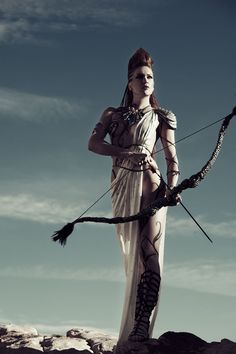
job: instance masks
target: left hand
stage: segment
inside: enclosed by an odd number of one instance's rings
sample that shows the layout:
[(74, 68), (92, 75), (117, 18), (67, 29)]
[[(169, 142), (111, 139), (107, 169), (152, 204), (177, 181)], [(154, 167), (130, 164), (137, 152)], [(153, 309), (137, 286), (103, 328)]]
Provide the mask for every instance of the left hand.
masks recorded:
[(177, 194), (175, 197), (171, 196), (171, 189), (167, 189), (166, 191), (166, 195), (165, 195), (168, 200), (172, 202), (171, 205), (174, 205), (172, 206), (180, 204), (181, 200), (182, 202), (182, 196), (181, 198), (180, 194)]

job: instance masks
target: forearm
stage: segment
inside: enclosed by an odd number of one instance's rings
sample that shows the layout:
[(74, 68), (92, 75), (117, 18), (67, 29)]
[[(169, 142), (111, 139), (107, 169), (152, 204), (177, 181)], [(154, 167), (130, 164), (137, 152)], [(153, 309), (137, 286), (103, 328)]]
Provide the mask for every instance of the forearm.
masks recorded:
[(170, 189), (171, 189), (176, 186), (178, 181), (179, 175), (179, 173), (173, 172), (172, 172), (168, 174), (167, 177), (167, 184)]
[(104, 141), (90, 141), (88, 145), (88, 149), (93, 152), (102, 155), (109, 156), (113, 156), (126, 158), (130, 156), (133, 153), (128, 150), (124, 148), (110, 144)]
[(179, 168), (177, 156), (175, 155), (176, 156), (166, 159), (167, 161), (167, 185), (170, 187), (168, 188), (172, 188), (177, 185), (178, 180), (180, 172), (179, 173)]

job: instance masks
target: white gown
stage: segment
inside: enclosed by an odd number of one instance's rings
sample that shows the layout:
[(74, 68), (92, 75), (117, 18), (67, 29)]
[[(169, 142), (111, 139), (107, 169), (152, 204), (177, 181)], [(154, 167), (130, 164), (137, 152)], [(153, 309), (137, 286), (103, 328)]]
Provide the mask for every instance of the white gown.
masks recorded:
[[(140, 253), (140, 229), (138, 220), (133, 222), (125, 223), (116, 225), (117, 234), (120, 244), (122, 252), (126, 278), (125, 295), (121, 323), (118, 341), (119, 345), (126, 341), (134, 325), (137, 287), (140, 279), (142, 267)], [(140, 212), (143, 181), (143, 172), (136, 172), (130, 171), (125, 168), (133, 168), (131, 160), (122, 160), (122, 168), (119, 168), (118, 173), (112, 183), (112, 204), (114, 216), (128, 216)], [(137, 151), (144, 152), (149, 154), (153, 151), (157, 137), (156, 132), (161, 121), (165, 121), (168, 126), (172, 129), (176, 129), (176, 119), (174, 114), (170, 111), (160, 110), (158, 113), (152, 110), (144, 114), (143, 118), (136, 123), (136, 128), (132, 137), (132, 148)], [(166, 218), (167, 208), (162, 207), (155, 215), (156, 220), (160, 222), (161, 228), (161, 235), (159, 249), (159, 254), (160, 276), (162, 276), (164, 251), (165, 233)], [(158, 302), (152, 313), (150, 320), (149, 336), (152, 337), (153, 328), (157, 314), (158, 306)]]

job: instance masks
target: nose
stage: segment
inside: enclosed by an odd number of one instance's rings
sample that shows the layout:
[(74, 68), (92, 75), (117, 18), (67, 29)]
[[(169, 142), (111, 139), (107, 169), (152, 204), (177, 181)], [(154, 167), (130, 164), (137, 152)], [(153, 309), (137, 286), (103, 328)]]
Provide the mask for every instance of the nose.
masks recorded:
[(143, 78), (143, 82), (146, 83), (148, 82), (148, 80), (147, 76), (144, 76)]

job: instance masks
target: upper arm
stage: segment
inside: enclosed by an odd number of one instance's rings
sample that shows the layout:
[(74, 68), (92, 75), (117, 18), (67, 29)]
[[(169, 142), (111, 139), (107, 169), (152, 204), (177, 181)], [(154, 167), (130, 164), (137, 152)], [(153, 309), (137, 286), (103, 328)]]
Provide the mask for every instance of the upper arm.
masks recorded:
[(99, 121), (95, 126), (89, 139), (89, 147), (90, 147), (94, 144), (100, 141), (103, 141), (105, 137), (107, 134), (109, 126), (111, 121), (112, 115), (114, 112), (114, 108), (110, 107), (103, 112), (103, 113)]
[(169, 128), (166, 124), (163, 124), (161, 132), (161, 139), (164, 151), (166, 158), (170, 158), (175, 156), (176, 155), (175, 140), (175, 132), (174, 130)]
[(177, 126), (176, 117), (173, 112), (168, 111), (164, 111), (165, 114), (161, 114), (160, 117), (161, 125), (160, 136), (166, 158), (170, 158), (175, 156), (176, 154), (175, 141), (175, 131)]
[(99, 121), (94, 128), (92, 134), (92, 136), (94, 136), (98, 139), (104, 139), (108, 131), (112, 115), (114, 112), (114, 108), (110, 107), (103, 112), (103, 113)]

